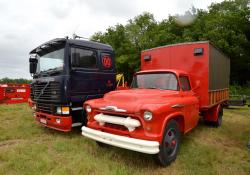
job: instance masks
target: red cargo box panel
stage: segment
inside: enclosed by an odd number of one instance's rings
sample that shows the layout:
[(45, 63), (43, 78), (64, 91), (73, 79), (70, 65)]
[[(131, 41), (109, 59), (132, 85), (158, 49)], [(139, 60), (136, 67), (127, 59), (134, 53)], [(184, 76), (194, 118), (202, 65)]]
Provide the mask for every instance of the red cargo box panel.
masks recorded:
[(141, 55), (141, 70), (168, 69), (176, 69), (181, 70), (187, 72), (190, 76), (191, 85), (195, 92), (199, 96), (201, 108), (207, 108), (216, 104), (229, 98), (228, 87), (229, 89), (230, 67), (230, 59), (226, 56), (210, 43), (207, 40), (202, 42), (197, 42), (176, 44), (159, 47), (143, 51)]
[(0, 104), (1, 102), (4, 98), (4, 86), (3, 88), (0, 84)]
[(5, 85), (0, 85), (0, 103), (13, 104), (17, 103), (21, 103), (28, 102), (28, 100), (30, 96), (30, 85), (24, 84), (3, 84)]

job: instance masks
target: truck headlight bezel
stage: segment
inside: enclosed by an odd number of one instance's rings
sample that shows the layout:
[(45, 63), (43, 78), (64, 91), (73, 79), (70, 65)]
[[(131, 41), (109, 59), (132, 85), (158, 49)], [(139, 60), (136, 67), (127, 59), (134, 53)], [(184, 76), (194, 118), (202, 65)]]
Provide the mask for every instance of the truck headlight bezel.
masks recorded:
[(66, 106), (60, 106), (56, 107), (56, 114), (63, 115), (69, 115), (70, 113), (70, 107)]
[(149, 121), (151, 121), (153, 117), (153, 113), (149, 111), (144, 111), (143, 116), (144, 120)]

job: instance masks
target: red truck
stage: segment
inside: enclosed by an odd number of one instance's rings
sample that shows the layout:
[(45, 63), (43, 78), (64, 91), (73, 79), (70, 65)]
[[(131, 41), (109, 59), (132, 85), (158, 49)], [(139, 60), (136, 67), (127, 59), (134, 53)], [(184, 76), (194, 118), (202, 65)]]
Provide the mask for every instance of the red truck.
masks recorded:
[(180, 142), (180, 136), (187, 133), (197, 126), (200, 116), (202, 116), (205, 122), (208, 122), (218, 127), (222, 124), (223, 107), (223, 103), (227, 101), (229, 97), (228, 89), (229, 85), (230, 65), (230, 59), (222, 53), (207, 41), (202, 42), (198, 42), (169, 45), (142, 51), (141, 56), (141, 71), (135, 73), (130, 90), (113, 91), (108, 93), (101, 99), (91, 100), (85, 102), (84, 107), (88, 114), (88, 121), (87, 126), (82, 127), (82, 135), (97, 141), (99, 145), (107, 144), (139, 152), (150, 154), (155, 154), (160, 165), (166, 166), (176, 159), (177, 154)]

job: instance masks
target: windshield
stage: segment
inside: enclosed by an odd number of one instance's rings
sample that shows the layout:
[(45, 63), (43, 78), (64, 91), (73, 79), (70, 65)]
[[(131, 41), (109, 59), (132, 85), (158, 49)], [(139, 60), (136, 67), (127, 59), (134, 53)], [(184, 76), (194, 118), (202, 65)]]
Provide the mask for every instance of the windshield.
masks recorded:
[(63, 69), (64, 57), (64, 48), (59, 49), (54, 51), (52, 51), (43, 55), (38, 55), (38, 57), (37, 71), (35, 72), (39, 73), (44, 71), (53, 70), (61, 70)]
[(145, 74), (139, 74), (134, 77), (132, 84), (132, 88), (137, 88), (150, 89), (154, 89), (171, 90), (178, 90), (178, 82), (176, 77), (175, 74), (171, 73), (149, 73)]

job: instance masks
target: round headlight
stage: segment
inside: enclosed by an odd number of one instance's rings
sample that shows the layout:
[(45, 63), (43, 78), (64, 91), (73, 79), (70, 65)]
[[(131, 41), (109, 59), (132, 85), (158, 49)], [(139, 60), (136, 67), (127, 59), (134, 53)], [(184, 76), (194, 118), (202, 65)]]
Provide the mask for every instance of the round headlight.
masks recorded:
[(90, 113), (92, 111), (91, 106), (87, 105), (85, 108), (88, 113)]
[(145, 111), (144, 114), (144, 119), (148, 121), (152, 120), (153, 116), (153, 114), (151, 112), (147, 111)]

